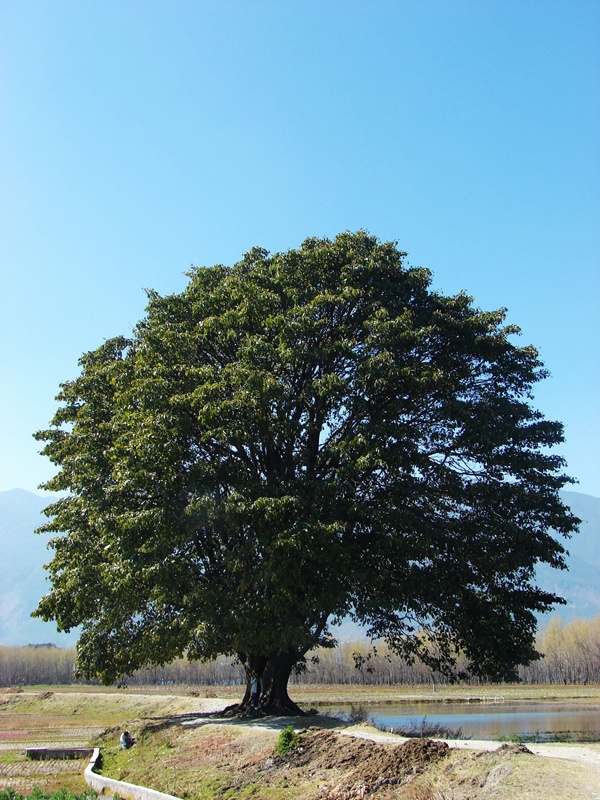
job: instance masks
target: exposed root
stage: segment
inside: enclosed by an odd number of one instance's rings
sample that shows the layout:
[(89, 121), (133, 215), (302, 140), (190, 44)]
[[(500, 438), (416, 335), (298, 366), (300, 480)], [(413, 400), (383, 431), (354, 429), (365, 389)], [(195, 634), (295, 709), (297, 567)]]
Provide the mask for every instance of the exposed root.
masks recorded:
[(290, 701), (289, 705), (285, 705), (273, 704), (256, 708), (250, 704), (240, 703), (226, 707), (219, 715), (229, 718), (248, 719), (262, 718), (270, 716), (279, 716), (302, 717), (307, 716), (307, 712), (302, 709), (296, 704)]

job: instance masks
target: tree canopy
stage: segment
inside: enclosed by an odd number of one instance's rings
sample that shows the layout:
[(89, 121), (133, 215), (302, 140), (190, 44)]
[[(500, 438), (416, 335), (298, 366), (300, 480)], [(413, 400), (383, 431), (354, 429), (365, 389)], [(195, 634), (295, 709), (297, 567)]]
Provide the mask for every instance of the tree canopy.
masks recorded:
[(564, 568), (564, 547), (556, 537), (574, 532), (578, 522), (562, 503), (558, 492), (567, 482), (562, 459), (549, 450), (562, 440), (562, 425), (545, 419), (532, 405), (531, 388), (546, 375), (535, 348), (512, 343), (518, 328), (505, 325), (505, 310), (481, 311), (465, 293), (449, 297), (432, 290), (430, 272), (404, 264), (406, 254), (362, 231), (329, 239), (308, 238), (299, 249), (272, 255), (256, 247), (233, 267), (192, 268), (185, 291), (164, 297), (150, 291), (147, 313), (129, 338), (113, 338), (80, 359), (81, 375), (61, 385), (60, 405), (49, 429), (35, 434), (59, 472), (44, 488), (67, 494), (47, 508), (54, 558), (48, 566), (53, 587), (34, 613), (66, 630), (82, 625), (77, 655), (81, 672), (110, 683), (145, 665), (165, 663), (182, 654), (201, 659), (237, 653), (250, 677), (261, 677), (264, 707), (291, 705), (286, 688), (290, 673), (316, 645), (332, 644), (331, 623), (349, 615), (405, 656), (421, 655), (435, 668), (450, 670), (458, 650), (468, 656), (471, 672), (494, 679), (515, 677), (514, 666), (534, 659), (535, 614), (562, 600), (536, 586), (534, 569), (541, 562)]

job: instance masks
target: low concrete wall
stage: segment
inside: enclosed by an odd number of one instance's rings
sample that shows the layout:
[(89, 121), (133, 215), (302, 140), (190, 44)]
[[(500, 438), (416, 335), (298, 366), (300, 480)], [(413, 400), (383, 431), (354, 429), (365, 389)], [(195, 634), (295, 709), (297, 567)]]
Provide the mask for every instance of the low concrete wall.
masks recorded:
[(36, 760), (54, 760), (84, 758), (90, 758), (93, 754), (93, 748), (27, 748), (26, 753), (27, 757)]
[(174, 796), (151, 789), (102, 776), (93, 771), (100, 754), (99, 748), (95, 748), (84, 774), (85, 780), (96, 793), (100, 795), (118, 795), (126, 800), (181, 800)]

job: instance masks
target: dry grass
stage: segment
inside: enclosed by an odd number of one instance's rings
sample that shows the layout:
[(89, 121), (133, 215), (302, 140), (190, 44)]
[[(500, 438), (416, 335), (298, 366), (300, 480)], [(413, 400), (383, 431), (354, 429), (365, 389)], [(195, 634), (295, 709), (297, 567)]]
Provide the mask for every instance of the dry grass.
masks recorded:
[[(101, 740), (105, 757), (105, 773), (195, 800), (355, 800), (358, 796), (337, 758), (331, 757), (332, 768), (281, 764), (270, 767), (278, 732), (263, 724), (218, 723), (196, 716), (209, 697), (221, 693), (229, 703), (240, 696), (240, 688), (210, 689), (169, 688), (169, 694), (153, 691), (101, 689), (94, 687), (37, 688), (20, 692), (0, 692), (0, 788), (11, 786), (26, 794), (36, 785), (49, 791), (62, 787), (81, 793), (85, 787), (83, 776), (84, 762), (30, 762), (23, 755), (27, 745), (88, 745)], [(567, 761), (541, 758), (510, 749), (501, 753), (479, 753), (460, 750), (416, 775), (405, 785), (392, 787), (370, 796), (377, 800), (540, 800), (600, 800), (600, 770)], [(304, 707), (327, 702), (399, 702), (428, 698), (437, 700), (499, 695), (508, 700), (542, 700), (600, 702), (600, 687), (538, 687), (510, 686), (478, 688), (452, 687), (427, 694), (422, 687), (343, 687), (293, 686), (290, 694)], [(140, 740), (130, 752), (118, 747), (118, 733), (126, 724)]]
[[(576, 685), (548, 684), (522, 684), (463, 685), (436, 685), (436, 690), (424, 685), (376, 686), (357, 684), (332, 685), (326, 684), (290, 684), (290, 694), (296, 702), (305, 707), (316, 704), (376, 702), (436, 702), (500, 698), (506, 701), (524, 701), (600, 703), (600, 684)], [(168, 686), (154, 685), (116, 689), (112, 687), (76, 685), (69, 686), (39, 686), (25, 687), (21, 690), (0, 688), (0, 705), (4, 698), (24, 693), (35, 696), (50, 691), (57, 695), (93, 695), (96, 699), (106, 695), (106, 706), (114, 705), (114, 699), (117, 695), (121, 700), (132, 695), (145, 697), (145, 703), (158, 698), (223, 698), (235, 703), (243, 694), (243, 688), (239, 686)]]
[(189, 698), (112, 691), (74, 691), (70, 688), (52, 691), (46, 687), (36, 687), (35, 690), (13, 691), (0, 690), (0, 789), (11, 787), (26, 795), (36, 786), (52, 791), (62, 787), (74, 792), (83, 792), (86, 788), (83, 773), (86, 761), (29, 761), (24, 752), (29, 747), (87, 747), (109, 727), (124, 724), (134, 717), (158, 717), (179, 713), (189, 708)]

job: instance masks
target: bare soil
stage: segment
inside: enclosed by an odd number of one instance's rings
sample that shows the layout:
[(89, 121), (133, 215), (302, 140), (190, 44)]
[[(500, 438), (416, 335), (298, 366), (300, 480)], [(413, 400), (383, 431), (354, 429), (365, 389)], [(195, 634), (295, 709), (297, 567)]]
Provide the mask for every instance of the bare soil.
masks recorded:
[(299, 749), (285, 756), (272, 755), (272, 751), (263, 753), (259, 759), (251, 759), (239, 765), (229, 786), (223, 788), (225, 793), (234, 789), (242, 790), (259, 785), (264, 789), (302, 787), (303, 796), (321, 800), (352, 800), (365, 797), (380, 798), (392, 797), (391, 788), (407, 784), (433, 764), (448, 756), (450, 751), (446, 744), (429, 740), (411, 740), (396, 746), (381, 745), (368, 740), (349, 737), (333, 731), (323, 730), (315, 727), (301, 732), (299, 736)]

